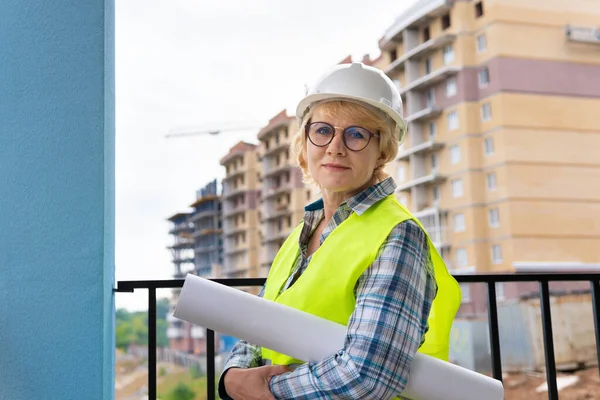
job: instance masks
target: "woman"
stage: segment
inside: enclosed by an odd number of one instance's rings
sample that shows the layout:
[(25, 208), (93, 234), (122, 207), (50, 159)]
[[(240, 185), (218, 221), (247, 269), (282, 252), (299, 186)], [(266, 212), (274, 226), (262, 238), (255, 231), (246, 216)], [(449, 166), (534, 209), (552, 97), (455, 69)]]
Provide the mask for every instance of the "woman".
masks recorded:
[(225, 399), (389, 399), (399, 396), (406, 385), (412, 361), (417, 351), (447, 360), (450, 327), (460, 302), (460, 291), (421, 225), (395, 198), (395, 182), (382, 170), (387, 163), (394, 160), (406, 132), (401, 97), (393, 82), (380, 70), (358, 63), (338, 65), (323, 76), (300, 103), (296, 112), (301, 126), (291, 146), (306, 181), (318, 185), (323, 198), (306, 207), (304, 220), (288, 237), (273, 262), (267, 281), (260, 294), (265, 298), (346, 325), (347, 335), (344, 347), (332, 355), (316, 363), (308, 363), (241, 341), (232, 349), (219, 383), (219, 395)]

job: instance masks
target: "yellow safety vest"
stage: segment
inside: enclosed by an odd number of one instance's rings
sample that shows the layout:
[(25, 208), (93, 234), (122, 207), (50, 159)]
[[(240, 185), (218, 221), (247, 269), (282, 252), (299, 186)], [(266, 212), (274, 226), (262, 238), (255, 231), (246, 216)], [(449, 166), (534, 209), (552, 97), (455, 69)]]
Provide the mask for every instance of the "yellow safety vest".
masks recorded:
[[(394, 195), (390, 195), (375, 204), (360, 216), (354, 213), (334, 230), (312, 256), (311, 260), (307, 268), (291, 287), (279, 294), (283, 286), (292, 272), (299, 249), (298, 242), (302, 227), (302, 223), (288, 236), (273, 262), (267, 279), (263, 296), (267, 299), (347, 326), (349, 319), (355, 308), (355, 299), (354, 290), (358, 279), (374, 261), (381, 246), (396, 225), (407, 220), (412, 220), (424, 230), (422, 224), (403, 206), (399, 203)], [(419, 352), (447, 361), (449, 357), (449, 343), (452, 324), (461, 302), (461, 292), (458, 283), (448, 271), (443, 260), (427, 235), (438, 291), (432, 306), (428, 320), (429, 328)], [(289, 365), (305, 362), (262, 347), (262, 358), (274, 365)]]

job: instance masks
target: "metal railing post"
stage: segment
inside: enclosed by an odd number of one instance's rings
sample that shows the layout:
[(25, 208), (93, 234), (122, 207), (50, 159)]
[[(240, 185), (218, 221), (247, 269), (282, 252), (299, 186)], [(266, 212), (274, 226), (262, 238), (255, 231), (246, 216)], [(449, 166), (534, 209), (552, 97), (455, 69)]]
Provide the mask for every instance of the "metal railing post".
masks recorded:
[(598, 361), (598, 365), (600, 366), (600, 282), (597, 280), (593, 280), (591, 283), (592, 299), (593, 313), (595, 333), (596, 348)]
[(157, 343), (156, 338), (156, 288), (149, 288), (148, 305), (148, 400), (157, 400), (157, 374), (156, 347)]
[(502, 366), (500, 345), (498, 315), (497, 306), (495, 281), (487, 283), (488, 295), (488, 324), (491, 347), (491, 360), (493, 377), (502, 382)]
[(206, 344), (207, 348), (206, 352), (207, 374), (207, 400), (215, 400), (215, 381), (216, 377), (215, 370), (215, 335), (213, 330), (207, 329), (206, 332)]
[(548, 389), (549, 400), (558, 400), (558, 395), (556, 367), (555, 360), (553, 337), (551, 317), (551, 309), (549, 289), (549, 285), (548, 281), (540, 281), (540, 300), (543, 335), (546, 365), (546, 377)]

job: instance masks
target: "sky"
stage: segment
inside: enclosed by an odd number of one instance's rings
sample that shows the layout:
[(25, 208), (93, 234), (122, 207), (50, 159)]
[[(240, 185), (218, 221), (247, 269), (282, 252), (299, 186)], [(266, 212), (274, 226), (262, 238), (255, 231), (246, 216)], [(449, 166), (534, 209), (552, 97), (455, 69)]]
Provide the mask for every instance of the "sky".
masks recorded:
[[(219, 160), (239, 140), (256, 142), (257, 131), (284, 108), (291, 116), (307, 85), (324, 71), (350, 55), (358, 61), (367, 53), (376, 58), (379, 54), (377, 43), (394, 21), (415, 0), (374, 0), (367, 6), (365, 0), (286, 0), (118, 0), (116, 7), (116, 280), (172, 279), (174, 269), (168, 247), (171, 243), (168, 217), (178, 212), (188, 211), (197, 190), (213, 179), (225, 176)], [(133, 310), (147, 310), (147, 291), (116, 294), (116, 306)], [(200, 135), (166, 139), (170, 132), (256, 126), (242, 131), (227, 130), (216, 136)], [(169, 290), (158, 292), (159, 297), (169, 296)]]

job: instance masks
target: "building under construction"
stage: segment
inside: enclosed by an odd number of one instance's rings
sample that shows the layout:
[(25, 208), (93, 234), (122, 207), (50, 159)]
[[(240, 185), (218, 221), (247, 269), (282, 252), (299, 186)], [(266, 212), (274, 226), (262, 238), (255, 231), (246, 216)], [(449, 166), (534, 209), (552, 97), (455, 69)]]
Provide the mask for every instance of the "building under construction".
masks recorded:
[[(205, 277), (213, 277), (218, 275), (223, 262), (222, 215), (222, 208), (221, 195), (218, 190), (218, 183), (215, 179), (197, 192), (196, 199), (190, 206), (192, 211), (185, 213), (178, 213), (168, 219), (171, 223), (170, 233), (173, 238), (173, 243), (170, 247), (174, 269), (174, 279), (184, 279), (187, 273)], [(197, 354), (203, 354), (205, 350), (205, 329), (175, 318), (172, 316), (181, 289), (173, 289), (172, 294), (169, 313), (167, 317), (168, 326), (167, 333), (170, 349)]]
[(260, 142), (259, 155), (261, 162), (261, 185), (262, 191), (261, 206), (262, 247), (260, 276), (267, 276), (273, 261), (284, 241), (291, 232), (303, 219), (305, 205), (313, 200), (312, 194), (316, 191), (306, 187), (302, 180), (302, 172), (291, 158), (290, 147), (292, 139), (298, 129), (298, 124), (295, 117), (288, 116), (284, 110), (271, 119), (267, 125), (260, 130), (257, 136)]

